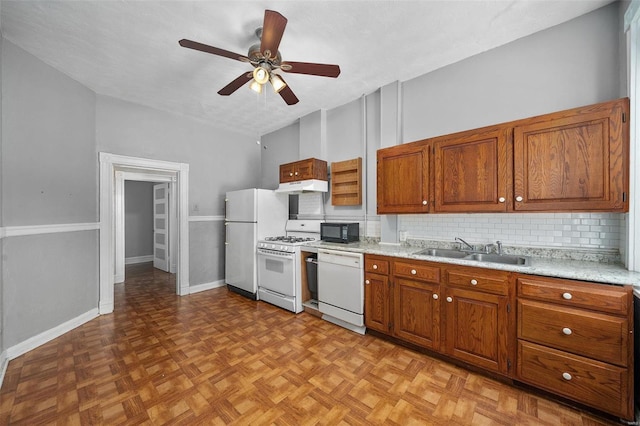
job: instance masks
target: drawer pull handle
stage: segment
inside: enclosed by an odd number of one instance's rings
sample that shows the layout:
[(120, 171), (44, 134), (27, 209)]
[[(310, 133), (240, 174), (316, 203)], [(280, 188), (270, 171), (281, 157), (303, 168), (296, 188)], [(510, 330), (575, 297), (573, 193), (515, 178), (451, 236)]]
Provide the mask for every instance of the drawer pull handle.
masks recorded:
[(451, 303), (453, 301), (452, 297), (448, 297), (446, 298), (447, 302)]
[(471, 279), (470, 283), (472, 284), (470, 285), (474, 285), (474, 286), (478, 284), (478, 281), (475, 279)]
[(365, 284), (368, 284), (366, 285), (370, 284), (370, 280), (366, 279), (368, 280), (365, 280)]
[(562, 376), (565, 380), (570, 381), (572, 378), (571, 374), (567, 372), (564, 372), (562, 375)]
[(374, 270), (377, 270), (378, 269), (378, 265), (374, 264), (373, 267)]
[(432, 296), (434, 300), (438, 300), (439, 297), (437, 293), (436, 295), (435, 292)]
[(572, 334), (572, 330), (570, 328), (566, 327), (562, 329), (562, 332), (566, 335), (570, 335)]
[(572, 294), (567, 292), (563, 293), (562, 297), (566, 300), (571, 300), (572, 298)]
[(416, 275), (417, 273), (418, 272), (414, 269), (412, 269), (411, 272), (412, 275)]

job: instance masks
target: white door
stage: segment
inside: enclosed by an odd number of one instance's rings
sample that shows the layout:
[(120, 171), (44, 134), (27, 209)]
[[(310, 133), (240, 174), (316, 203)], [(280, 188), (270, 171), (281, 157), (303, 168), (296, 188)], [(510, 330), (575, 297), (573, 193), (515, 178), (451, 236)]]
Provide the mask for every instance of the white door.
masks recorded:
[(154, 220), (154, 232), (153, 236), (154, 242), (154, 267), (164, 271), (169, 272), (169, 243), (168, 239), (169, 235), (169, 183), (161, 183), (153, 186)]

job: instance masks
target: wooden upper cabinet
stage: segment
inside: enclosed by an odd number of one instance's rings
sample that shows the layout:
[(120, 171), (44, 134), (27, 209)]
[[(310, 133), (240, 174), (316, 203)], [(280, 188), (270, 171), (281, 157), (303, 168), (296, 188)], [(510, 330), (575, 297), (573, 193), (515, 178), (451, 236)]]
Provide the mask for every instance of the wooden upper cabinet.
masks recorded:
[(377, 152), (377, 214), (400, 213), (425, 213), (429, 211), (430, 181), (429, 169), (430, 163), (430, 145), (418, 142), (381, 149)]
[(521, 121), (514, 129), (514, 211), (628, 211), (628, 131), (629, 99), (613, 101), (569, 110)]
[(433, 208), (433, 212), (506, 212), (511, 199), (510, 136), (511, 128), (501, 127), (479, 133), (475, 131), (461, 133), (452, 138), (448, 137), (439, 138), (434, 141), (434, 160), (435, 202)]
[(285, 183), (311, 179), (324, 180), (325, 182), (328, 178), (327, 171), (327, 161), (312, 158), (307, 159), (280, 165), (280, 183)]

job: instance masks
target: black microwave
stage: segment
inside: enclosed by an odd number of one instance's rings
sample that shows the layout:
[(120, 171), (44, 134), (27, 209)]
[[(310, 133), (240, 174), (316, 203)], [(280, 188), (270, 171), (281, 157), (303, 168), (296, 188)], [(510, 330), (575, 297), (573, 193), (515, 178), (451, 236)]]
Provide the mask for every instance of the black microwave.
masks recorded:
[(359, 241), (359, 223), (321, 223), (321, 240), (336, 243), (346, 243)]

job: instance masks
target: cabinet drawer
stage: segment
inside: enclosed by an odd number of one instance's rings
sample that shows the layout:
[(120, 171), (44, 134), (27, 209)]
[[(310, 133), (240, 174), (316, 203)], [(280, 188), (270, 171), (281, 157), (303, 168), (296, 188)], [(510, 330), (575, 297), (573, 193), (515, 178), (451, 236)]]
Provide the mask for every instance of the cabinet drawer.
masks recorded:
[(592, 312), (555, 305), (526, 300), (518, 300), (518, 338), (524, 339), (599, 360), (623, 366), (628, 366), (629, 324), (626, 318)]
[(408, 263), (398, 261), (394, 261), (394, 275), (432, 282), (440, 282), (440, 268), (419, 263), (414, 262)]
[(448, 285), (463, 288), (503, 295), (508, 295), (509, 291), (509, 284), (508, 273), (497, 271), (492, 271), (488, 275), (487, 270), (472, 268), (459, 268), (451, 269), (446, 272)]
[(631, 297), (631, 288), (569, 280), (538, 277), (519, 276), (517, 280), (517, 296), (557, 303), (568, 306), (579, 307), (622, 315), (627, 315), (630, 309)]
[(518, 349), (517, 375), (520, 380), (612, 414), (625, 418), (632, 418), (633, 411), (632, 407), (633, 399), (629, 394), (630, 376), (627, 369), (592, 360), (575, 355), (519, 340)]
[(388, 275), (389, 273), (389, 261), (385, 259), (367, 256), (365, 256), (365, 272), (372, 272), (377, 274)]

